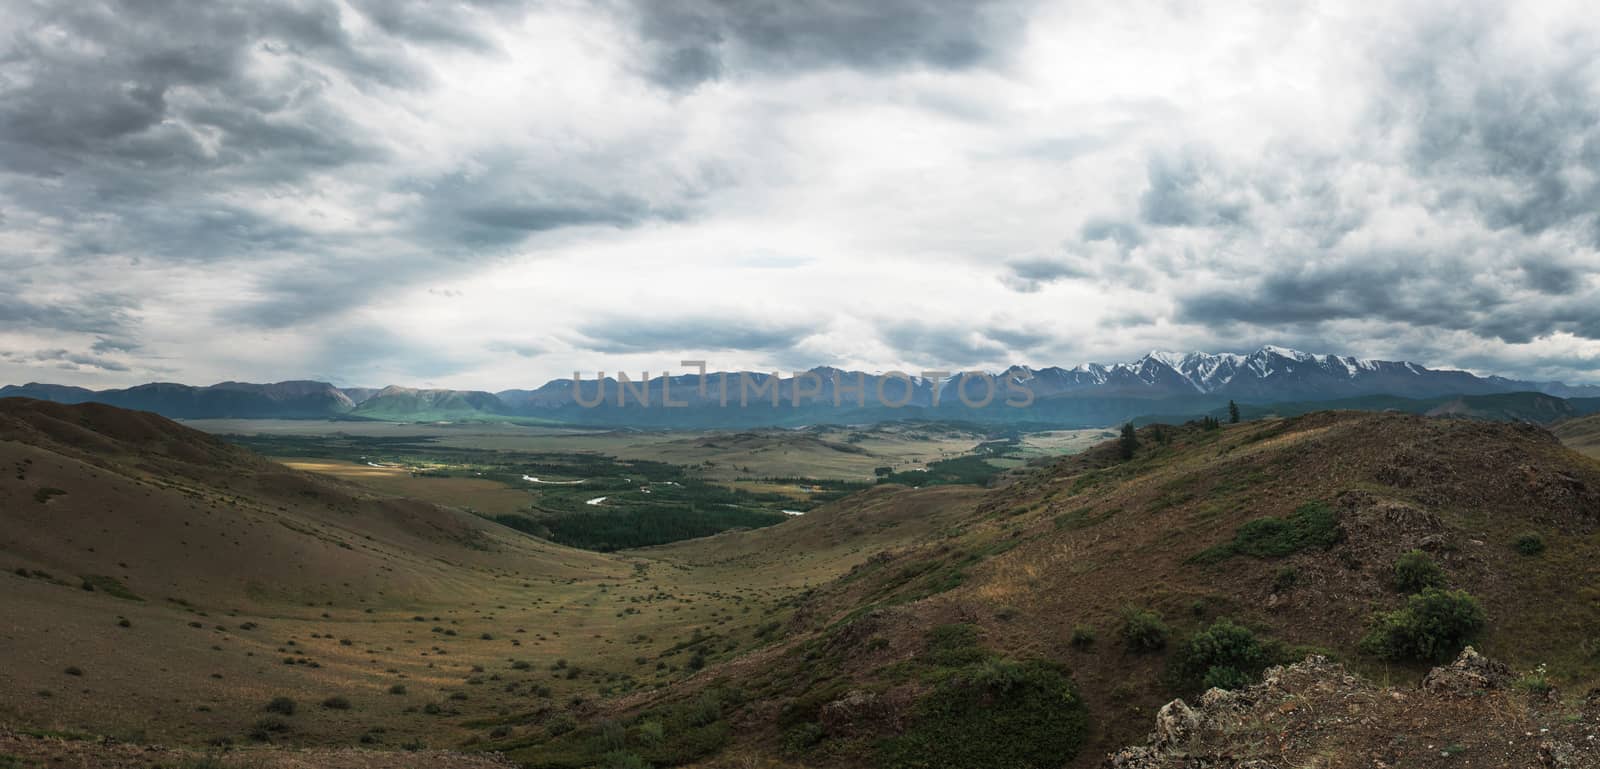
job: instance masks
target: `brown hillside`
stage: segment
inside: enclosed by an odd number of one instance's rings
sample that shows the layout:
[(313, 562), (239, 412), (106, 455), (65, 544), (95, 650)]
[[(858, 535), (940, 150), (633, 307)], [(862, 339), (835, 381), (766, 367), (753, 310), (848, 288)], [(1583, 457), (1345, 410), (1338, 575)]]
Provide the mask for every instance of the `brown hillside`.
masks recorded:
[[(0, 702), (0, 724), (202, 744), (217, 739), (244, 741), (266, 700), (284, 694), (313, 704), (335, 692), (356, 701), (361, 717), (300, 718), (291, 731), (296, 743), (353, 745), (362, 728), (386, 724), (408, 740), (426, 743), (455, 728), (405, 711), (421, 705), (384, 692), (398, 682), (431, 699), (473, 665), (505, 664), (519, 628), (541, 628), (534, 615), (549, 616), (536, 591), (623, 578), (634, 571), (621, 560), (551, 545), (451, 508), (390, 497), (276, 464), (157, 416), (96, 405), (72, 406), (0, 399)], [(455, 650), (459, 663), (435, 666), (430, 650), (459, 646), (470, 637), (475, 644)], [(449, 637), (430, 629), (450, 625)]]
[(1593, 457), (1600, 458), (1600, 414), (1565, 421), (1552, 427), (1552, 432), (1566, 445), (1575, 450)]
[[(1478, 597), (1490, 620), (1478, 646), (1524, 670), (1546, 663), (1553, 678), (1580, 690), (1600, 680), (1600, 465), (1578, 455), (1538, 427), (1382, 414), (1326, 412), (1217, 429), (1154, 427), (1139, 432), (1143, 445), (1131, 461), (1117, 459), (1114, 443), (1056, 463), (978, 498), (952, 502), (973, 505), (935, 541), (884, 552), (815, 594), (791, 630), (802, 640), (751, 669), (729, 668), (764, 704), (743, 724), (752, 750), (772, 752), (781, 740), (767, 719), (786, 708), (820, 718), (829, 699), (854, 689), (871, 693), (866, 724), (822, 727), (826, 738), (805, 757), (805, 765), (873, 765), (872, 742), (904, 728), (929, 684), (903, 672), (923, 669), (930, 629), (959, 622), (975, 626), (983, 647), (1009, 658), (1065, 661), (1072, 669), (1093, 722), (1091, 737), (1074, 766), (1092, 766), (1109, 750), (1138, 738), (1156, 708), (1177, 693), (1167, 671), (1169, 659), (1187, 636), (1226, 616), (1285, 649), (1320, 649), (1361, 670), (1392, 677), (1420, 676), (1425, 666), (1388, 665), (1356, 651), (1373, 611), (1401, 607), (1406, 598), (1392, 586), (1393, 563), (1400, 554), (1419, 548), (1442, 567), (1449, 585)], [(1253, 519), (1288, 516), (1311, 502), (1322, 505), (1337, 523), (1338, 542), (1276, 557), (1201, 558)], [(1155, 610), (1173, 630), (1166, 651), (1131, 653), (1118, 638), (1127, 606)], [(1526, 532), (1542, 537), (1544, 553), (1523, 556), (1512, 543)], [(1092, 629), (1093, 642), (1073, 643), (1078, 629)]]

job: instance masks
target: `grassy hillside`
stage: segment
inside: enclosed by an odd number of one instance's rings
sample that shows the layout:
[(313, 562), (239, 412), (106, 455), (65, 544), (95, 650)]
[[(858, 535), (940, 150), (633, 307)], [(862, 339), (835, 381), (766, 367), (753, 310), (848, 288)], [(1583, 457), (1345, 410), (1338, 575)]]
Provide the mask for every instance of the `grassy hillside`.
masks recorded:
[[(1262, 404), (1240, 403), (1241, 416), (1246, 419), (1295, 417), (1319, 411), (1344, 410), (1375, 412), (1394, 412), (1431, 416), (1548, 424), (1600, 412), (1600, 398), (1561, 398), (1535, 392), (1515, 392), (1483, 395), (1453, 395), (1422, 398), (1411, 398), (1388, 395), (1372, 395), (1332, 400), (1285, 402)], [(1227, 420), (1227, 408), (1223, 406), (1201, 414), (1143, 416), (1133, 421), (1140, 426), (1159, 423), (1179, 423), (1205, 415)]]
[(1087, 767), (1144, 735), (1157, 706), (1210, 685), (1244, 686), (1268, 665), (1322, 652), (1375, 679), (1404, 686), (1466, 642), (1563, 692), (1583, 692), (1600, 681), (1600, 467), (1534, 426), (1389, 414), (1323, 413), (1216, 428), (1147, 426), (1130, 459), (1112, 441), (1068, 458), (1043, 458), (979, 485), (877, 485), (777, 525), (608, 555), (562, 548), (457, 511), (295, 471), (156, 417), (111, 409), (0, 401), (1, 576), (0, 723), (31, 732), (89, 733), (181, 744), (414, 747), (501, 751), (524, 766)]
[[(1322, 413), (1224, 428), (1146, 428), (1134, 458), (1123, 461), (1112, 444), (1062, 461), (999, 489), (948, 500), (939, 536), (910, 547), (885, 547), (843, 576), (816, 589), (786, 628), (786, 641), (610, 712), (625, 745), (642, 738), (629, 731), (671, 703), (712, 695), (738, 701), (727, 754), (775, 757), (794, 766), (944, 766), (975, 742), (993, 750), (1038, 738), (1030, 729), (1082, 730), (1072, 766), (1096, 766), (1107, 751), (1142, 737), (1158, 705), (1208, 684), (1245, 684), (1265, 666), (1316, 651), (1344, 660), (1352, 669), (1392, 681), (1420, 677), (1434, 660), (1460, 649), (1455, 637), (1442, 640), (1424, 656), (1392, 652), (1368, 634), (1409, 650), (1405, 619), (1427, 613), (1417, 602), (1448, 602), (1454, 594), (1427, 591), (1463, 589), (1487, 621), (1460, 634), (1524, 674), (1541, 664), (1564, 690), (1580, 692), (1600, 680), (1600, 464), (1578, 456), (1535, 427), (1394, 415)], [(505, 746), (534, 766), (575, 766), (591, 731), (568, 736), (535, 735)], [(1004, 733), (982, 734), (947, 720), (977, 700), (1008, 714), (1010, 691), (1019, 710)], [(1017, 766), (1055, 766), (1068, 752), (1053, 757), (1010, 756)], [(802, 550), (784, 541), (799, 528), (768, 533), (767, 549)], [(853, 519), (858, 529), (873, 530), (865, 504)], [(914, 496), (870, 496), (882, 509)], [(1042, 712), (1031, 691), (1057, 692)], [(1070, 685), (1050, 677), (1056, 664), (1070, 669)]]
[(1571, 420), (1555, 425), (1551, 431), (1566, 445), (1575, 450), (1593, 457), (1600, 458), (1600, 415), (1586, 417)]
[[(489, 738), (510, 739), (601, 712), (634, 692), (661, 687), (777, 639), (802, 592), (863, 562), (874, 548), (906, 546), (929, 536), (951, 513), (902, 503), (864, 534), (846, 507), (826, 507), (758, 533), (717, 537), (658, 551), (605, 555), (553, 545), (450, 507), (413, 501), (285, 467), (157, 416), (94, 405), (70, 406), (15, 399), (0, 401), (0, 617), (0, 734), (16, 755), (76, 755), (50, 735), (186, 745), (196, 750), (220, 741), (246, 750), (246, 765), (276, 765), (276, 754), (248, 752), (272, 745), (355, 747), (371, 750), (460, 747)], [(364, 760), (328, 755), (329, 765), (401, 765), (402, 758)], [(766, 546), (778, 530), (792, 529), (803, 550)], [(419, 754), (416, 765), (451, 765), (437, 756)]]

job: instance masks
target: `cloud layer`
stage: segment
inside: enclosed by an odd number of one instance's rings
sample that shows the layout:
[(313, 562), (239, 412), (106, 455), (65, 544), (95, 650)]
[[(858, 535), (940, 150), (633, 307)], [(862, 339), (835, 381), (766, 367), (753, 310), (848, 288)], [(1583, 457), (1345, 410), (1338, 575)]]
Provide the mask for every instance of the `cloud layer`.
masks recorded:
[(1247, 3), (1139, 9), (1111, 2), (642, 2), (271, 0), (210, 3), (21, 1), (0, 23), (0, 274), (0, 379), (112, 386), (152, 380), (329, 378), (342, 384), (402, 383), (485, 388), (528, 386), (577, 370), (674, 369), (680, 359), (707, 359), (713, 368), (957, 368), (1127, 359), (1151, 348), (1247, 350), (1265, 342), (1526, 377), (1600, 383), (1600, 28), (1581, 2), (1529, 8), (1411, 2), (1369, 10)]

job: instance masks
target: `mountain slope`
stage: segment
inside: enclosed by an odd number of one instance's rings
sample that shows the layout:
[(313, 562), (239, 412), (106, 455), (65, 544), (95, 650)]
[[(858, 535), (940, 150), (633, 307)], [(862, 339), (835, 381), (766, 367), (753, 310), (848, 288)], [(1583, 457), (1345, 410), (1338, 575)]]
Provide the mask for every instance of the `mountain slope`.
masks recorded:
[(306, 381), (291, 381), (268, 384), (257, 384), (229, 381), (206, 387), (196, 387), (173, 383), (152, 383), (119, 390), (90, 391), (85, 389), (33, 383), (27, 385), (0, 387), (0, 397), (23, 397), (70, 404), (92, 402), (157, 413), (170, 418), (323, 418), (341, 415), (354, 408), (354, 402), (342, 392), (326, 383)]
[(389, 386), (363, 400), (352, 412), (353, 416), (415, 420), (458, 420), (501, 416), (508, 413), (506, 407), (495, 395), (485, 392), (436, 389), (417, 389), (394, 386)]
[[(438, 689), (459, 683), (456, 666), (504, 664), (517, 626), (548, 627), (548, 608), (536, 619), (528, 597), (534, 584), (551, 596), (593, 581), (620, 580), (632, 572), (626, 562), (544, 543), (458, 510), (383, 495), (287, 468), (158, 416), (97, 404), (66, 405), (25, 399), (0, 399), (0, 617), (0, 725), (79, 730), (141, 742), (147, 739), (201, 745), (224, 738), (236, 742), (291, 739), (302, 744), (355, 745), (362, 731), (374, 725), (397, 729), (397, 739), (454, 744), (453, 726), (416, 711), (423, 699), (444, 698)], [(278, 695), (315, 703), (335, 693), (355, 702), (351, 716), (302, 716), (251, 738), (265, 702)], [(416, 702), (384, 693), (390, 686), (418, 689)], [(497, 635), (501, 642), (477, 641), (480, 633)]]
[[(885, 549), (839, 579), (818, 587), (787, 628), (789, 640), (632, 704), (655, 709), (721, 681), (754, 703), (734, 721), (735, 755), (787, 754), (804, 766), (908, 765), (881, 746), (935, 738), (924, 729), (953, 682), (1036, 675), (1010, 665), (1068, 665), (1091, 726), (1071, 766), (1092, 766), (1116, 747), (1137, 740), (1158, 706), (1176, 696), (1193, 696), (1200, 683), (1184, 674), (1187, 642), (1225, 618), (1251, 630), (1261, 649), (1258, 664), (1315, 649), (1336, 655), (1356, 670), (1403, 677), (1425, 673), (1424, 664), (1384, 662), (1359, 648), (1373, 614), (1407, 605), (1407, 594), (1394, 587), (1398, 557), (1417, 548), (1439, 567), (1444, 585), (1466, 590), (1480, 602), (1489, 624), (1476, 636), (1479, 649), (1524, 671), (1546, 663), (1552, 681), (1579, 691), (1600, 681), (1593, 631), (1600, 618), (1600, 465), (1567, 450), (1541, 429), (1521, 425), (1355, 413), (1320, 413), (1216, 429), (1159, 427), (1140, 431), (1142, 446), (1131, 461), (1121, 461), (1113, 444), (1056, 463), (947, 509), (941, 537), (916, 546)], [(1141, 652), (1123, 637), (1131, 609), (1154, 613), (1169, 630), (1159, 649)], [(536, 762), (566, 740), (520, 747), (514, 756)], [(780, 541), (798, 531), (781, 527), (765, 534), (768, 550), (789, 551)], [(1524, 556), (1516, 543), (1536, 534), (1543, 552)], [(1284, 536), (1284, 550), (1253, 550), (1270, 536)], [(864, 507), (856, 525), (870, 532), (873, 520)], [(609, 718), (628, 719), (637, 709), (608, 711)]]
[(1570, 420), (1555, 425), (1551, 431), (1566, 445), (1581, 453), (1600, 458), (1600, 413)]

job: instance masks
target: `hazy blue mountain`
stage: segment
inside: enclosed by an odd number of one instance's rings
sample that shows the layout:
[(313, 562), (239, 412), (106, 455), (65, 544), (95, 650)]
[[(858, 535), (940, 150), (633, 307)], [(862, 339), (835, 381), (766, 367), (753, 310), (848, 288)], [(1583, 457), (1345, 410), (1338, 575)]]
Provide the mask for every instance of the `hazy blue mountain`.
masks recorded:
[(351, 416), (380, 419), (415, 420), (462, 420), (506, 416), (511, 412), (494, 394), (480, 391), (466, 391), (442, 389), (416, 389), (390, 385), (364, 400), (352, 410)]
[(656, 427), (739, 427), (914, 418), (959, 419), (1023, 425), (1098, 426), (1148, 415), (1196, 415), (1224, 407), (1229, 399), (1248, 404), (1382, 403), (1387, 398), (1414, 411), (1415, 401), (1429, 401), (1417, 414), (1444, 407), (1453, 398), (1539, 392), (1549, 399), (1502, 399), (1484, 404), (1465, 399), (1446, 409), (1449, 413), (1532, 419), (1568, 411), (1555, 400), (1600, 396), (1600, 387), (1482, 377), (1463, 371), (1431, 369), (1409, 362), (1311, 354), (1268, 345), (1249, 354), (1152, 352), (1132, 362), (1039, 368), (1016, 366), (994, 375), (985, 372), (947, 373), (931, 377), (848, 371), (825, 367), (786, 376), (757, 372), (720, 372), (641, 378), (556, 379), (535, 388), (492, 392), (399, 387), (339, 389), (323, 382), (297, 381), (263, 384), (226, 382), (204, 388), (163, 382), (105, 391), (36, 383), (0, 388), (0, 396), (23, 396), (72, 404), (90, 400), (182, 418), (218, 417), (341, 418), (411, 421), (490, 419), (522, 419), (586, 425)]
[(197, 387), (174, 383), (151, 383), (124, 389), (92, 391), (81, 388), (33, 384), (16, 387), (0, 388), (0, 397), (19, 396), (68, 403), (92, 401), (130, 409), (154, 412), (170, 418), (318, 418), (341, 415), (353, 408), (354, 402), (326, 382), (290, 381), (268, 384), (225, 382), (206, 387)]

